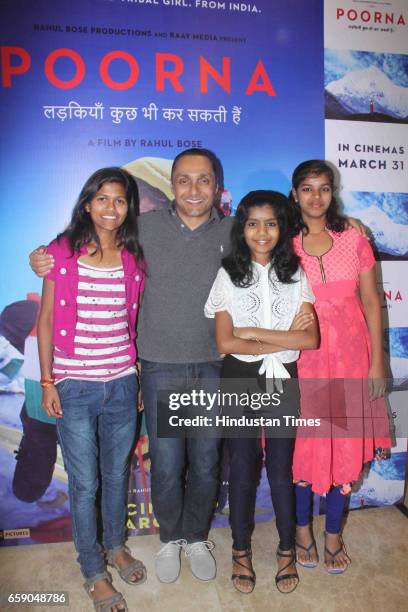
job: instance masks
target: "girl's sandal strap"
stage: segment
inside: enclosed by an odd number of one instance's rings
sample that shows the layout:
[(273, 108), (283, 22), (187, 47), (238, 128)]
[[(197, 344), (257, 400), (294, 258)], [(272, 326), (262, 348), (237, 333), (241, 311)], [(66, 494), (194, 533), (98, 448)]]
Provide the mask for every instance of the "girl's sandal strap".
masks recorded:
[(122, 604), (122, 607), (117, 610), (119, 611), (128, 612), (127, 604), (122, 594), (118, 592), (108, 597), (102, 599), (94, 600), (90, 594), (91, 599), (93, 600), (93, 604), (96, 612), (112, 612), (112, 607), (118, 604)]
[(335, 559), (335, 558), (339, 553), (344, 552), (344, 548), (345, 547), (341, 546), (334, 552), (330, 551), (325, 545), (325, 552), (331, 556), (333, 562)]
[[(233, 573), (231, 577), (231, 579), (233, 583), (234, 588), (239, 592), (243, 594), (248, 594), (252, 593), (255, 587), (256, 581), (256, 576), (254, 571), (251, 575), (246, 575)], [(240, 586), (235, 582), (237, 580), (245, 581), (249, 583), (250, 583), (251, 587), (250, 590), (244, 590), (238, 587)]]
[(316, 549), (316, 544), (314, 540), (308, 545), (310, 546), (305, 546), (297, 542), (295, 544), (296, 547), (301, 549), (309, 553), (314, 546)]
[[(247, 575), (234, 573), (232, 574), (231, 579), (233, 581), (234, 587), (237, 591), (241, 593), (246, 594), (252, 593), (255, 587), (256, 581), (256, 575), (254, 570), (245, 565), (238, 560), (242, 559), (247, 558), (252, 561), (252, 551), (249, 550), (241, 554), (237, 554), (233, 553), (232, 558), (233, 562), (247, 570), (251, 572), (251, 575)], [(252, 583), (252, 590), (248, 591), (241, 590), (234, 582), (236, 579), (246, 581)]]
[[(299, 576), (296, 569), (296, 556), (294, 552), (286, 553), (277, 550), (276, 557), (284, 557), (290, 559), (289, 563), (279, 570), (278, 571), (275, 577), (275, 583), (279, 591), (283, 594), (288, 594), (293, 592), (297, 587), (299, 583)], [(296, 578), (296, 583), (292, 589), (286, 591), (279, 588), (279, 583), (284, 580)], [(295, 567), (295, 571), (291, 573), (281, 574), (294, 563)]]
[(254, 572), (253, 571), (253, 575), (246, 575), (233, 573), (231, 579), (233, 580), (237, 579), (250, 581), (255, 584), (256, 580), (256, 577)]
[(248, 550), (244, 552), (239, 554), (235, 553), (232, 553), (232, 561), (236, 563), (242, 567), (246, 567), (244, 564), (240, 563), (239, 559), (243, 559), (247, 558), (251, 560), (252, 563), (252, 550)]
[(301, 561), (296, 553), (296, 561), (303, 567), (309, 568), (313, 568), (317, 567), (319, 559), (318, 558), (318, 554), (316, 542), (315, 542), (314, 538), (308, 546), (304, 546), (296, 541), (295, 543), (295, 547), (300, 549), (304, 551), (310, 555), (311, 551), (315, 548), (317, 560), (315, 561)]
[[(343, 552), (348, 556), (346, 551), (344, 545), (342, 545), (334, 552), (330, 551), (325, 545), (324, 551), (331, 557), (331, 561), (334, 562), (336, 557), (339, 553)], [(347, 569), (348, 568), (348, 564), (347, 564), (343, 567), (330, 567), (326, 562), (325, 565), (328, 573), (331, 574), (340, 574), (344, 573)]]
[[(331, 558), (332, 563), (339, 553), (343, 552), (349, 558), (342, 536), (338, 533), (340, 544), (339, 548), (334, 552), (330, 551), (325, 544), (324, 550)], [(343, 573), (347, 570), (348, 564), (345, 567), (341, 568), (329, 567), (327, 563), (325, 563), (326, 569), (329, 574), (339, 574)]]
[[(133, 558), (130, 550), (127, 546), (123, 546), (121, 549), (114, 551), (107, 551), (106, 555), (108, 564), (116, 569), (121, 579), (129, 585), (139, 585), (145, 582), (147, 578), (147, 571), (145, 565), (139, 560)], [(125, 567), (121, 569), (115, 560), (116, 555), (121, 551), (125, 551), (132, 557), (132, 561)], [(138, 572), (142, 572), (142, 575), (134, 580), (130, 578)]]
[(121, 592), (115, 592), (111, 595), (105, 598), (98, 599), (94, 599), (93, 595), (94, 585), (101, 580), (107, 580), (111, 585), (112, 579), (109, 573), (103, 572), (95, 577), (95, 579), (87, 580), (84, 584), (84, 588), (92, 601), (96, 612), (112, 612), (112, 607), (118, 604), (122, 604), (121, 608), (118, 609), (124, 612), (128, 612), (128, 609), (126, 601)]
[[(147, 578), (147, 573), (146, 568), (140, 560), (134, 559), (128, 566), (121, 570), (117, 566), (116, 568), (120, 577), (128, 584), (133, 585), (138, 585), (145, 582)], [(142, 576), (131, 581), (131, 577), (135, 575), (138, 572), (142, 572)]]

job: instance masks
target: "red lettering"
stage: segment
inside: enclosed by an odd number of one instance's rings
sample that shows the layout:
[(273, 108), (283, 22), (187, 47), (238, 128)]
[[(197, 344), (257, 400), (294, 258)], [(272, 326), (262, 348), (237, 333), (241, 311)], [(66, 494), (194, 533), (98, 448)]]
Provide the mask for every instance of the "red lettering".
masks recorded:
[[(354, 9), (348, 9), (346, 14), (347, 20), (354, 21), (360, 18), (365, 23), (369, 22), (372, 20), (376, 23), (394, 24), (396, 18), (396, 14), (392, 13), (384, 13), (377, 11), (372, 12), (368, 10), (364, 10), (358, 11)], [(346, 11), (342, 8), (336, 8), (336, 18), (339, 19), (343, 17)], [(404, 16), (400, 14), (396, 22), (398, 26), (399, 25), (406, 25)]]
[[(62, 89), (70, 89), (79, 85), (82, 81), (85, 75), (85, 65), (81, 56), (74, 50), (66, 48), (59, 48), (50, 53), (47, 57), (44, 64), (45, 74), (49, 82), (56, 87)], [(70, 59), (74, 62), (76, 71), (72, 79), (68, 80), (61, 80), (55, 75), (54, 68), (55, 62), (62, 57), (66, 57)]]
[(200, 93), (208, 93), (208, 78), (210, 75), (219, 86), (230, 95), (231, 90), (230, 73), (230, 57), (222, 57), (222, 73), (217, 72), (213, 66), (207, 62), (207, 60), (202, 56), (200, 56)]
[(384, 289), (384, 298), (386, 302), (387, 299), (390, 300), (392, 299), (392, 290), (386, 291)]
[[(156, 53), (156, 91), (164, 91), (165, 80), (168, 80), (173, 88), (177, 92), (183, 92), (184, 89), (178, 78), (183, 72), (184, 68), (184, 64), (180, 56), (174, 54), (164, 53)], [(172, 62), (174, 66), (172, 70), (166, 70), (165, 67), (166, 62)]]
[(246, 95), (252, 95), (254, 91), (264, 91), (270, 96), (276, 96), (276, 93), (270, 81), (265, 68), (261, 60), (259, 60), (252, 75), (249, 83), (247, 88), (245, 92)]
[[(3, 87), (7, 88), (11, 87), (11, 76), (25, 73), (30, 68), (31, 62), (31, 58), (28, 52), (24, 48), (11, 46), (1, 46), (1, 59), (2, 81)], [(20, 63), (17, 65), (12, 65), (11, 59), (13, 55), (20, 58)]]
[(396, 293), (395, 301), (402, 301), (402, 296), (399, 290), (397, 290), (397, 295)]
[[(131, 88), (138, 80), (140, 72), (139, 66), (135, 58), (127, 52), (116, 50), (108, 53), (102, 58), (99, 70), (102, 81), (110, 88), (116, 90), (125, 90)], [(127, 80), (119, 82), (112, 79), (109, 73), (109, 67), (111, 62), (119, 59), (125, 61), (128, 65), (130, 70), (130, 74)]]

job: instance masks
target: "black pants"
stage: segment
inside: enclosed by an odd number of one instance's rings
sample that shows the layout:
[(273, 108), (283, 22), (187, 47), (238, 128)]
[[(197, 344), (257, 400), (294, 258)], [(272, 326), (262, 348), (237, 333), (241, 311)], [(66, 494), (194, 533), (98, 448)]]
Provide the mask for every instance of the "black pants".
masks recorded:
[[(236, 437), (227, 439), (230, 462), (229, 493), (230, 519), (234, 549), (239, 550), (250, 548), (251, 535), (253, 530), (256, 493), (259, 478), (262, 455), (260, 437)], [(276, 517), (276, 524), (279, 536), (279, 546), (281, 550), (287, 550), (294, 547), (295, 527), (295, 501), (292, 468), (294, 437), (265, 437), (265, 461), (268, 479), (271, 490), (273, 505)], [(238, 379), (237, 384), (241, 389), (243, 379), (257, 380), (260, 362), (248, 363), (240, 361), (231, 356), (227, 356), (224, 361), (222, 372), (222, 379)], [(280, 414), (297, 414), (299, 397), (297, 389), (293, 393), (294, 383), (292, 379), (291, 384), (292, 391), (286, 398), (283, 392)], [(297, 377), (296, 363), (284, 364), (293, 379)], [(264, 381), (260, 380), (258, 391), (262, 389)], [(286, 402), (290, 402), (291, 406), (284, 407)], [(231, 380), (227, 389), (231, 391)]]
[(46, 491), (52, 480), (57, 454), (57, 437), (55, 425), (37, 420), (28, 416), (25, 403), (24, 402), (20, 415), (23, 428), (23, 435), (16, 456), (16, 464), (12, 486), (14, 495), (23, 502), (31, 503), (38, 500)]

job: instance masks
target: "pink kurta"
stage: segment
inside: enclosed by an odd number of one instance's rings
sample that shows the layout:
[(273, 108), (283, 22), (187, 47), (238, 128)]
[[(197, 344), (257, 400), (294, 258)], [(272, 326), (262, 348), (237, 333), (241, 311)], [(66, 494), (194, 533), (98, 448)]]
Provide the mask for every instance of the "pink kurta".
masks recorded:
[(293, 473), (295, 481), (311, 482), (313, 491), (320, 494), (326, 493), (332, 485), (341, 485), (357, 480), (364, 464), (373, 459), (375, 447), (390, 447), (388, 416), (384, 400), (369, 401), (367, 391), (367, 378), (370, 361), (370, 337), (358, 292), (359, 274), (370, 270), (376, 263), (368, 241), (352, 228), (340, 233), (328, 231), (333, 241), (332, 247), (321, 257), (311, 256), (304, 252), (301, 233), (294, 240), (294, 248), (309, 279), (316, 298), (315, 307), (319, 322), (321, 341), (319, 349), (303, 351), (298, 362), (298, 370), (301, 381), (301, 394), (302, 418), (320, 418), (321, 427), (299, 428), (295, 447)]

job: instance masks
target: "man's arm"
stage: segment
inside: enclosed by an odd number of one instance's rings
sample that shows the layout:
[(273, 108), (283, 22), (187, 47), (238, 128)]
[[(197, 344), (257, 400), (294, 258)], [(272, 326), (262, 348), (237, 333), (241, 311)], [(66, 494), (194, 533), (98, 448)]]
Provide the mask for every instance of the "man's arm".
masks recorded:
[(361, 235), (366, 238), (370, 238), (368, 229), (362, 222), (362, 221), (356, 218), (352, 217), (346, 217), (346, 222), (347, 226), (355, 229)]

